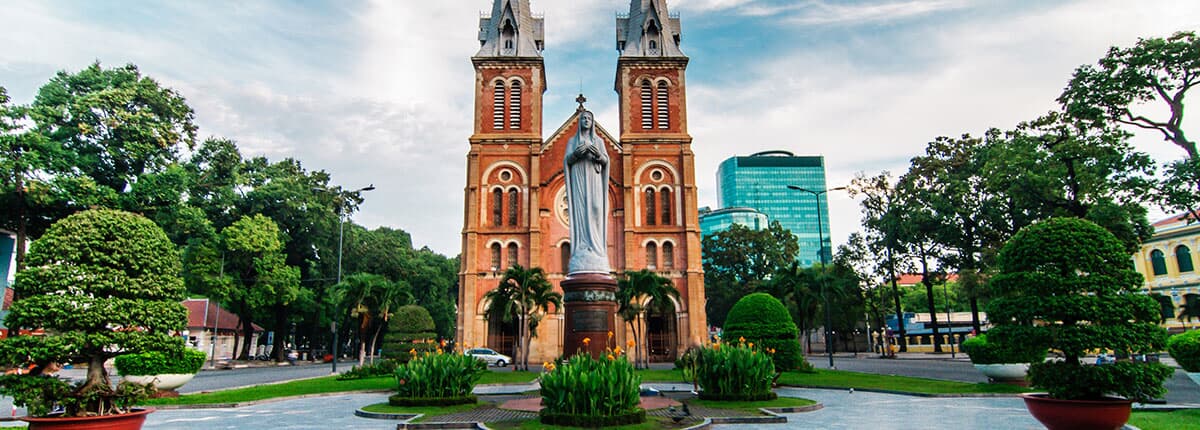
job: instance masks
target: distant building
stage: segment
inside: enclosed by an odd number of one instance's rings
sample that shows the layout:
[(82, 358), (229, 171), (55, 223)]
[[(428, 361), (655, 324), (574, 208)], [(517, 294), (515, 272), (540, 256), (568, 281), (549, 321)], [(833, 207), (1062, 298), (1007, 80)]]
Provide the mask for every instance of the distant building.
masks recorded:
[[(189, 346), (219, 360), (230, 360), (234, 355), (235, 337), (241, 335), (238, 316), (220, 307), (218, 303), (203, 299), (188, 299), (183, 302), (189, 313), (186, 334)], [(257, 345), (258, 336), (263, 332), (263, 328), (253, 323), (254, 334), (250, 338), (251, 345)], [(251, 352), (256, 352), (253, 346)], [(214, 333), (216, 334), (214, 343)]]
[[(823, 156), (798, 156), (786, 151), (766, 151), (747, 156), (732, 157), (721, 163), (717, 176), (719, 206), (723, 208), (745, 207), (754, 209), (766, 215), (770, 221), (777, 221), (796, 236), (799, 245), (798, 262), (808, 267), (821, 261), (819, 251), (823, 250), (827, 259), (832, 260), (827, 198), (823, 193), (818, 196), (809, 193), (787, 188), (792, 185), (816, 192), (825, 191), (827, 186)], [(820, 199), (820, 226), (817, 213), (818, 198)], [(819, 240), (823, 235), (824, 243)]]
[(755, 230), (760, 230), (768, 227), (768, 216), (752, 208), (742, 207), (724, 208), (713, 211), (705, 207), (700, 210), (699, 221), (703, 237), (727, 229), (736, 224)]
[[(1188, 222), (1183, 214), (1159, 221), (1153, 224), (1155, 230), (1153, 236), (1145, 242), (1133, 257), (1135, 268), (1145, 276), (1145, 287), (1149, 292), (1171, 297), (1174, 315), (1179, 315), (1181, 307), (1187, 303), (1200, 301), (1200, 274), (1196, 272), (1197, 263), (1196, 250), (1200, 245), (1200, 222)], [(1183, 331), (1200, 323), (1200, 319), (1193, 318), (1191, 323), (1175, 318), (1168, 318), (1163, 325), (1172, 332)]]

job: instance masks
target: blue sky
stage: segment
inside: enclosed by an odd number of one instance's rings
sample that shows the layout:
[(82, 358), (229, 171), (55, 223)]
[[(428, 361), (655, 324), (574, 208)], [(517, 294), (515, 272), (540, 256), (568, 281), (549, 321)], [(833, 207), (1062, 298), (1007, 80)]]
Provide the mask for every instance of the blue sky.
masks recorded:
[[(82, 1), (6, 2), (0, 25), (0, 82), (19, 103), (27, 103), (56, 70), (77, 71), (96, 59), (107, 65), (129, 63), (183, 94), (195, 110), (202, 135), (236, 139), (246, 155), (298, 158), (309, 169), (324, 169), (347, 189), (376, 184), (355, 221), (368, 226), (390, 225), (411, 232), (415, 242), (452, 256), (459, 252), (467, 139), (471, 131), (473, 68), (479, 12), (491, 9), (491, 0), (413, 1)], [(683, 17), (683, 51), (691, 57), (687, 78), (690, 133), (694, 138), (700, 206), (716, 205), (716, 166), (726, 158), (774, 148), (826, 156), (830, 186), (845, 185), (856, 172), (905, 171), (908, 161), (938, 135), (978, 134), (990, 127), (1009, 128), (1055, 107), (1054, 101), (1076, 66), (1097, 61), (1109, 47), (1200, 26), (1200, 2), (1189, 0), (1022, 1), (1018, 0), (675, 0), (668, 4)], [(628, 0), (532, 0), (533, 10), (545, 12), (547, 80), (544, 133), (553, 132), (574, 110), (573, 100), (582, 87), (601, 125), (616, 130), (614, 13), (628, 10)], [(860, 227), (857, 203), (842, 194), (830, 197), (831, 223), (835, 244)], [(1160, 160), (1175, 159), (1183, 154), (1151, 134), (1138, 132), (1138, 146)]]

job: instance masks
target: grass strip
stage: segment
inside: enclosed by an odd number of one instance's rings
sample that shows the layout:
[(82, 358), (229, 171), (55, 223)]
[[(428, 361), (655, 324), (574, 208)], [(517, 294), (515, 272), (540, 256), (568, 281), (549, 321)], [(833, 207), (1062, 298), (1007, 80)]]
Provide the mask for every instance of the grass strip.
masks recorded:
[(635, 373), (641, 376), (643, 383), (650, 382), (660, 382), (681, 383), (685, 382), (689, 383), (692, 381), (686, 381), (681, 370), (675, 369), (670, 370), (650, 369), (645, 369), (641, 370), (636, 370)]
[[(364, 391), (393, 390), (396, 386), (395, 378), (388, 376), (340, 381), (331, 376), (250, 387), (216, 391), (204, 393), (186, 394), (176, 398), (150, 399), (142, 403), (149, 406), (160, 405), (186, 405), (238, 403), (304, 395)], [(531, 383), (539, 374), (535, 372), (501, 372), (489, 371), (482, 376), (479, 384), (510, 383)]]
[(776, 399), (764, 401), (720, 401), (697, 399), (690, 399), (685, 402), (692, 406), (702, 406), (715, 409), (737, 410), (758, 413), (760, 408), (802, 407), (817, 404), (814, 400), (799, 398), (780, 397)]
[(471, 411), (490, 404), (486, 402), (481, 402), (473, 404), (467, 404), (442, 407), (404, 407), (392, 406), (386, 402), (366, 406), (360, 409), (368, 412), (392, 414), (425, 414), (416, 422), (422, 422), (434, 417), (464, 412)]
[(1200, 409), (1190, 409), (1186, 410), (1166, 411), (1134, 411), (1132, 414), (1128, 424), (1143, 430), (1200, 430)]
[(781, 385), (804, 387), (872, 389), (915, 394), (984, 394), (988, 393), (1013, 394), (1031, 391), (1029, 389), (1007, 384), (971, 383), (901, 376), (884, 375), (845, 371), (817, 369), (815, 373), (785, 372), (777, 382)]

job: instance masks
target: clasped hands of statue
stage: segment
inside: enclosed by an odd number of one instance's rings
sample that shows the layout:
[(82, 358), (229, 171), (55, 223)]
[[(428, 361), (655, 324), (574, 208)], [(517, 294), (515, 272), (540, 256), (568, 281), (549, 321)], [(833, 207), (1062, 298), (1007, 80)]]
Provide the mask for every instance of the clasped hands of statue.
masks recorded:
[(571, 155), (571, 159), (569, 164), (574, 164), (581, 160), (589, 160), (595, 162), (596, 164), (595, 168), (597, 173), (601, 172), (602, 165), (604, 164), (600, 149), (595, 145), (582, 145), (575, 150)]

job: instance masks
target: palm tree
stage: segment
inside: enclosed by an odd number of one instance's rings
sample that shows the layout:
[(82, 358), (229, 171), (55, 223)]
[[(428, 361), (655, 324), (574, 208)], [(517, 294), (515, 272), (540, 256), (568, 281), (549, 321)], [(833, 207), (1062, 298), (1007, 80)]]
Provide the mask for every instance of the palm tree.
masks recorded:
[[(374, 340), (385, 323), (376, 320), (386, 321), (392, 308), (408, 304), (413, 300), (406, 284), (393, 283), (384, 276), (365, 273), (358, 273), (346, 277), (338, 284), (334, 286), (333, 298), (343, 312), (348, 311), (350, 316), (358, 319), (359, 353), (359, 365), (363, 365), (369, 350), (374, 352)], [(378, 325), (372, 336), (368, 338), (372, 324)]]
[(1194, 318), (1200, 319), (1200, 294), (1184, 294), (1184, 303), (1178, 307), (1180, 311), (1176, 318), (1180, 321), (1186, 321), (1190, 323), (1193, 317)]
[(546, 278), (543, 269), (536, 267), (527, 269), (515, 263), (505, 271), (498, 286), (483, 296), (490, 303), (484, 313), (487, 318), (499, 317), (504, 322), (510, 322), (514, 317), (518, 318), (518, 362), (521, 370), (528, 370), (528, 360), (530, 345), (530, 338), (536, 336), (536, 329), (543, 315), (549, 312), (549, 306), (554, 305), (556, 309), (562, 307), (562, 294), (553, 291), (553, 286)]
[[(652, 311), (669, 310), (671, 305), (670, 298), (679, 299), (679, 294), (671, 280), (661, 276), (654, 272), (645, 269), (635, 272), (627, 271), (622, 279), (618, 281), (617, 299), (619, 304), (618, 314), (631, 326), (635, 344), (635, 363), (638, 363), (644, 352), (641, 326), (645, 315)], [(648, 357), (641, 361), (641, 367), (648, 367)], [(643, 306), (642, 303), (649, 303), (650, 307)]]

